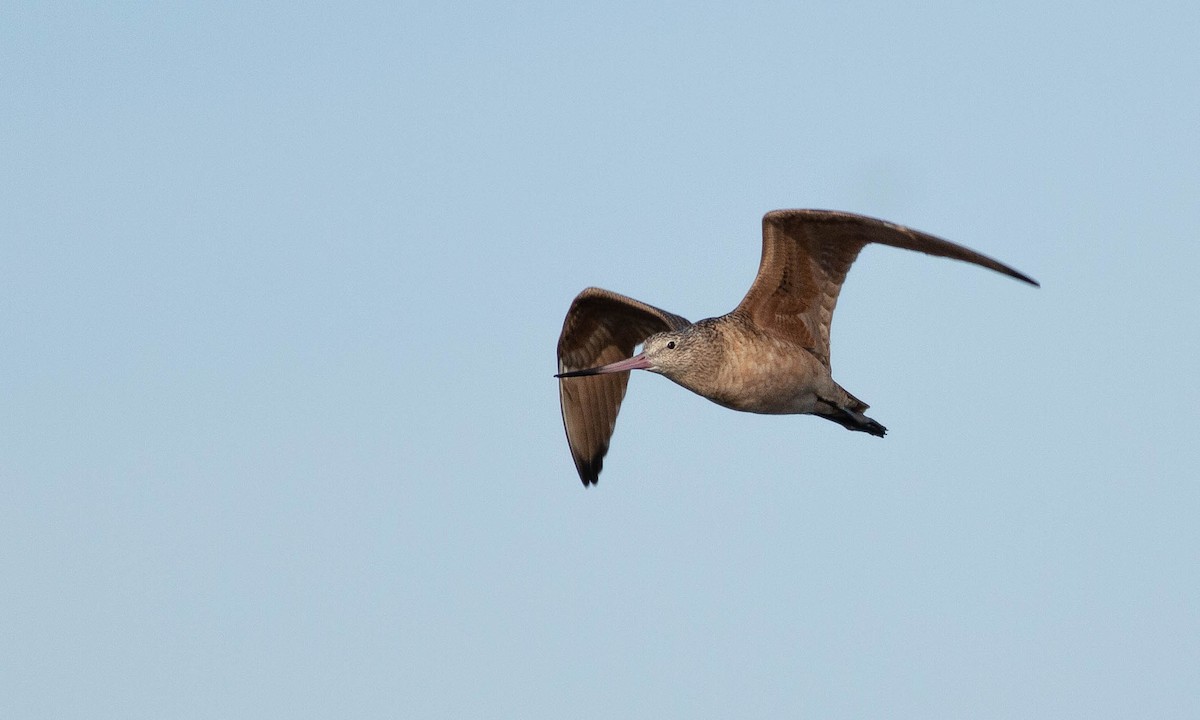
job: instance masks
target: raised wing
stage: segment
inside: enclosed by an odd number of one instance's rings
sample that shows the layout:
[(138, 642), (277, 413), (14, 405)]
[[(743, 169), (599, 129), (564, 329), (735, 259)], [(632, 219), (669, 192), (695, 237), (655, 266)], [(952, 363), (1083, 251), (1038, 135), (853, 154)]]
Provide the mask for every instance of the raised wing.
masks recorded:
[(851, 213), (817, 210), (775, 210), (763, 217), (763, 251), (758, 273), (750, 289), (735, 311), (748, 318), (760, 329), (806, 347), (829, 366), (829, 337), (832, 316), (846, 275), (861, 249), (867, 244), (877, 243), (977, 264), (1037, 286), (1036, 281), (1008, 266), (960, 245), (892, 223)]
[[(636, 346), (655, 333), (685, 327), (690, 324), (686, 319), (622, 295), (598, 288), (586, 288), (574, 299), (567, 313), (558, 343), (557, 353), (559, 373), (591, 368), (631, 357)], [(578, 473), (585, 486), (597, 483), (629, 377), (628, 371), (607, 374), (559, 379), (560, 401), (565, 432)]]

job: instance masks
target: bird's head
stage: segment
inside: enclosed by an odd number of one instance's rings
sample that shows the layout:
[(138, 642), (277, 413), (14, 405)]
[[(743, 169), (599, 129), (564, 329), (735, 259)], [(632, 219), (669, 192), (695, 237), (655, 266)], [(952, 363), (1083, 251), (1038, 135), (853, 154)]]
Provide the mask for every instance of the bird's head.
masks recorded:
[(643, 369), (665, 376), (676, 381), (687, 374), (696, 363), (700, 342), (693, 331), (694, 325), (680, 330), (661, 332), (650, 336), (644, 341), (642, 351), (630, 358), (594, 368), (561, 373), (556, 377), (576, 377)]
[(690, 333), (684, 330), (661, 332), (646, 338), (640, 355), (648, 365), (646, 369), (672, 379), (686, 372), (693, 359), (693, 352), (696, 348)]

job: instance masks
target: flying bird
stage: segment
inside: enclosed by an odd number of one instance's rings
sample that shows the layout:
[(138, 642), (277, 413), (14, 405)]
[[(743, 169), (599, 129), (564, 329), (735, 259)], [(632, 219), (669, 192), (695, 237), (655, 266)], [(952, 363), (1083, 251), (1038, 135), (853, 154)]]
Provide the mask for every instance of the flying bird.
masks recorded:
[[(775, 210), (764, 215), (762, 255), (756, 278), (740, 304), (729, 314), (692, 323), (678, 315), (604, 289), (588, 287), (571, 302), (557, 346), (561, 413), (572, 457), (584, 486), (597, 483), (631, 370), (650, 370), (728, 409), (765, 414), (814, 414), (852, 430), (883, 437), (887, 428), (863, 413), (869, 407), (832, 380), (830, 360), (830, 325), (840, 291), (850, 267), (864, 246), (875, 243), (973, 263), (1039, 287), (1038, 282), (1006, 265), (960, 245), (889, 222), (845, 212), (817, 210)], [(643, 352), (632, 354), (640, 343)]]

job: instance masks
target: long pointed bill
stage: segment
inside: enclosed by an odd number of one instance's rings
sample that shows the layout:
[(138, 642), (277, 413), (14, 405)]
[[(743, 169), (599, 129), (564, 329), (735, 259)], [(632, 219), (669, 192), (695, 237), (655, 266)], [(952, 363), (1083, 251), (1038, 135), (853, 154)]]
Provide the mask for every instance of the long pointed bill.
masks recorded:
[(639, 369), (649, 369), (652, 365), (646, 358), (644, 352), (627, 359), (590, 369), (572, 371), (556, 374), (555, 377), (562, 378), (586, 376), (627, 371)]

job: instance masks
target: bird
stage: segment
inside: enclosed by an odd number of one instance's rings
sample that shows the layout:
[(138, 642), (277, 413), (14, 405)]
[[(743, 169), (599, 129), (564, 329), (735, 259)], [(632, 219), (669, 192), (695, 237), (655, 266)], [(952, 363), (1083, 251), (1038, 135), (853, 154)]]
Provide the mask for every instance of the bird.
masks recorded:
[(770, 211), (763, 216), (762, 254), (757, 274), (743, 300), (728, 314), (695, 322), (635, 299), (597, 287), (587, 287), (574, 298), (566, 314), (557, 347), (560, 405), (567, 442), (579, 476), (585, 487), (597, 484), (632, 370), (648, 370), (728, 409), (763, 414), (812, 414), (859, 432), (883, 438), (887, 429), (863, 413), (869, 406), (833, 381), (830, 360), (830, 324), (846, 274), (864, 246), (874, 243), (972, 263), (1040, 288), (1039, 282), (1011, 267), (958, 244), (884, 220), (842, 211), (796, 209)]

